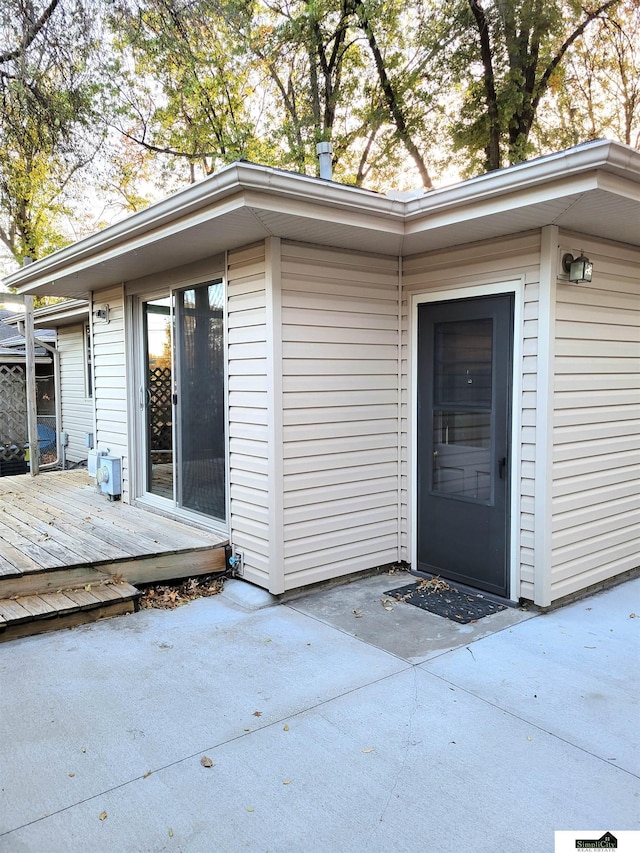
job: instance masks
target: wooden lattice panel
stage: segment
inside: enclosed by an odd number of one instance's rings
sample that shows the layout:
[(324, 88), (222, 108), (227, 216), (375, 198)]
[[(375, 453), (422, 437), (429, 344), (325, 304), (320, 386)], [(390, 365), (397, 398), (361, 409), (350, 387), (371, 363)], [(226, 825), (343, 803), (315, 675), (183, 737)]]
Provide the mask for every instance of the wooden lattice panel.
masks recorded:
[(0, 460), (8, 461), (17, 458), (23, 458), (24, 453), (23, 449), (28, 436), (26, 397), (26, 380), (24, 367), (20, 365), (10, 365), (0, 364)]
[(149, 369), (149, 405), (150, 451), (169, 451), (172, 447), (172, 375), (171, 368), (154, 367)]

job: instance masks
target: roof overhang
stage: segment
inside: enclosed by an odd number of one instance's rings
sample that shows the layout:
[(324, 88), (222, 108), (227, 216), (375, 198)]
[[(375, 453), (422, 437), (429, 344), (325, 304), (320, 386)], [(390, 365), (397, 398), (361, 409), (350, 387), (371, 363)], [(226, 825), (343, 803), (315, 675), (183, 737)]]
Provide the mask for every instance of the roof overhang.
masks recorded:
[(29, 265), (6, 278), (5, 283), (23, 293), (56, 295), (85, 299), (93, 291), (200, 260), (274, 236), (286, 239), (386, 255), (408, 255), (532, 230), (552, 224), (573, 232), (640, 246), (640, 152), (622, 144), (601, 140), (444, 188), (407, 201), (348, 186), (247, 163), (238, 162), (120, 222)]
[[(61, 302), (35, 309), (33, 313), (34, 327), (40, 329), (49, 329), (53, 330), (61, 327), (79, 324), (88, 321), (89, 311), (89, 303), (81, 299), (66, 299)], [(24, 323), (24, 314), (15, 314), (14, 316), (3, 321), (5, 325), (14, 327), (22, 330)]]

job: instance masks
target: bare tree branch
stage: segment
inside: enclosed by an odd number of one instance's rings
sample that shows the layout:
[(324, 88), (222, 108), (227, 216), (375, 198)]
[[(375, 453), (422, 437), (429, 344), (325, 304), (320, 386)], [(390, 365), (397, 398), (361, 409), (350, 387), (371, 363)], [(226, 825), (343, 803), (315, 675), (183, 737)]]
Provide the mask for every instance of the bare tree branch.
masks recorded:
[(60, 0), (51, 0), (51, 1), (38, 20), (34, 22), (25, 32), (18, 46), (0, 55), (0, 64), (15, 60), (23, 55), (36, 38), (59, 4)]

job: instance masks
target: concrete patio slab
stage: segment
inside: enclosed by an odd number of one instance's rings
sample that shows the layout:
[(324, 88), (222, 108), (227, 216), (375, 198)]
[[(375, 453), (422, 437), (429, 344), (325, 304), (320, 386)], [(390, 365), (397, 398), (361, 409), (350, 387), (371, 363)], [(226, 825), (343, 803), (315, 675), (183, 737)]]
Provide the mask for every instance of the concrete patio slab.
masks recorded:
[(460, 647), (510, 627), (538, 615), (538, 611), (511, 607), (473, 623), (458, 624), (402, 601), (395, 601), (384, 593), (420, 579), (399, 569), (328, 588), (321, 588), (286, 601), (290, 607), (320, 620), (351, 636), (358, 638), (413, 663), (427, 660), (445, 651)]
[(338, 633), (318, 622), (281, 607), (245, 613), (218, 596), (199, 600), (174, 611), (145, 610), (130, 616), (43, 637), (35, 637), (0, 645), (0, 741), (4, 760), (0, 764), (0, 787), (3, 791), (0, 833), (112, 787), (120, 785), (151, 770), (228, 741), (407, 667), (399, 660)]
[[(639, 587), (633, 582), (556, 612), (517, 623), (486, 636), (471, 634), (457, 650), (428, 649), (426, 622), (417, 641), (409, 633), (395, 655), (301, 610), (304, 599), (248, 613), (221, 596), (201, 599), (174, 611), (145, 611), (92, 626), (0, 645), (0, 852), (9, 853), (151, 853), (174, 850), (183, 853), (370, 853), (477, 850), (525, 853), (552, 850), (554, 829), (639, 830), (640, 781), (632, 771), (635, 695), (626, 684), (637, 675), (637, 620), (629, 619), (631, 598)], [(603, 682), (610, 671), (607, 700), (597, 715), (574, 699), (577, 684), (587, 677)], [(562, 669), (548, 669), (553, 705), (545, 705), (545, 667), (563, 660)], [(526, 689), (541, 683), (541, 703), (530, 699)], [(427, 661), (415, 666), (406, 661), (417, 650)], [(349, 590), (350, 606), (360, 581)]]
[(640, 578), (545, 614), (500, 635), (493, 635), (474, 645), (471, 653), (465, 649), (445, 654), (423, 665), (429, 671), (503, 709), (595, 754), (600, 758), (640, 776), (640, 744), (637, 735), (640, 716)]

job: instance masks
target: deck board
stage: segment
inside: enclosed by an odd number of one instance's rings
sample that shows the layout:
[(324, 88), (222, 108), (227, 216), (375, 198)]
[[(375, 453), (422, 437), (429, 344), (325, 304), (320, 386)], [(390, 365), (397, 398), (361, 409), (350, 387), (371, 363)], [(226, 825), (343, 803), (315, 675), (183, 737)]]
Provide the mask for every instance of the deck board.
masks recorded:
[[(86, 526), (79, 527), (77, 523), (72, 523), (69, 519), (69, 507), (65, 505), (63, 500), (53, 502), (47, 497), (47, 505), (41, 517), (61, 534), (67, 534), (74, 538), (76, 546), (81, 542), (85, 549), (94, 545), (98, 531), (95, 526), (88, 522)], [(102, 550), (105, 558), (117, 559), (130, 556), (126, 549), (112, 544), (103, 537), (99, 537), (102, 544)], [(31, 495), (27, 495), (22, 497), (22, 506), (29, 512), (32, 507), (36, 510), (42, 512), (42, 502)]]
[[(66, 471), (64, 475), (56, 474), (41, 475), (38, 493), (38, 498), (44, 508), (51, 506), (74, 512), (74, 517), (82, 522), (82, 527), (87, 523), (88, 529), (95, 525), (104, 534), (111, 529), (114, 535), (112, 543), (122, 542), (126, 544), (126, 549), (131, 553), (130, 535), (134, 535), (139, 546), (134, 545), (138, 553), (144, 554), (176, 548), (211, 547), (211, 534), (170, 518), (157, 515), (121, 502), (109, 502), (104, 495), (98, 494), (85, 473), (75, 480), (77, 488), (61, 490), (54, 477), (80, 473)], [(28, 486), (21, 487), (28, 490)]]
[(90, 592), (86, 589), (73, 589), (65, 593), (55, 592), (44, 593), (40, 595), (26, 595), (13, 599), (0, 600), (0, 642), (64, 628), (69, 628), (108, 617), (133, 612), (138, 609), (139, 591), (128, 583), (114, 583), (108, 581), (103, 585), (92, 587)]
[(85, 470), (41, 474), (36, 478), (25, 475), (0, 478), (0, 584), (10, 582), (11, 595), (15, 595), (21, 581), (25, 580), (24, 595), (36, 595), (41, 591), (50, 592), (60, 587), (52, 577), (44, 584), (44, 576), (57, 572), (66, 579), (76, 570), (79, 579), (85, 569), (101, 573), (139, 576), (147, 582), (153, 580), (154, 562), (158, 567), (159, 579), (171, 578), (173, 565), (177, 572), (187, 573), (191, 564), (203, 574), (208, 563), (218, 571), (226, 538), (179, 521), (119, 502), (110, 502), (96, 490)]
[(56, 612), (56, 608), (42, 597), (35, 595), (30, 596), (24, 596), (17, 599), (16, 603), (22, 607), (32, 616), (36, 617), (45, 615)]

